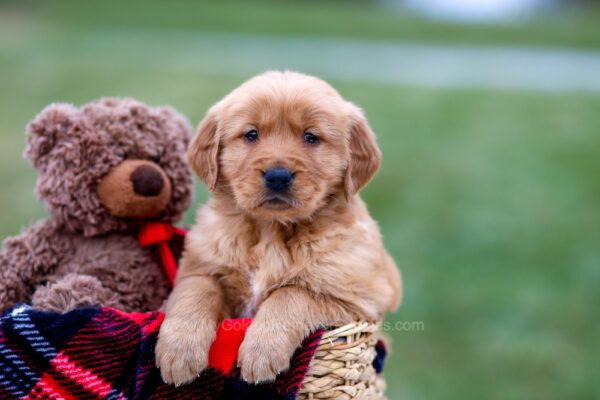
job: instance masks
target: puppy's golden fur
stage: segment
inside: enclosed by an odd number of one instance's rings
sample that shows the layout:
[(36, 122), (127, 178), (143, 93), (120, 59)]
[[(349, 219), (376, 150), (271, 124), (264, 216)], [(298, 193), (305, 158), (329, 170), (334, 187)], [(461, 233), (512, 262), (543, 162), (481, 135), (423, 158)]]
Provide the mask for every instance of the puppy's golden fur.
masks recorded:
[[(156, 350), (157, 362), (165, 381), (180, 384), (193, 380), (207, 365), (208, 353), (218, 322), (225, 318), (248, 316), (255, 317), (240, 349), (238, 361), (243, 379), (250, 382), (269, 381), (288, 366), (291, 355), (307, 334), (318, 327), (358, 320), (380, 320), (386, 311), (397, 309), (401, 295), (400, 276), (394, 263), (383, 247), (379, 231), (358, 194), (380, 167), (380, 154), (374, 135), (360, 109), (344, 99), (330, 86), (317, 78), (291, 72), (269, 72), (248, 80), (211, 108), (202, 122), (188, 153), (192, 167), (214, 194), (199, 210), (196, 224), (188, 235), (185, 252), (175, 287), (166, 305), (166, 317), (161, 329)], [(275, 166), (294, 171), (294, 181), (284, 202), (268, 202), (269, 194), (263, 183), (263, 171)], [(317, 144), (304, 142), (307, 131), (319, 137)], [(257, 131), (259, 138), (251, 142), (243, 136), (252, 129)]]

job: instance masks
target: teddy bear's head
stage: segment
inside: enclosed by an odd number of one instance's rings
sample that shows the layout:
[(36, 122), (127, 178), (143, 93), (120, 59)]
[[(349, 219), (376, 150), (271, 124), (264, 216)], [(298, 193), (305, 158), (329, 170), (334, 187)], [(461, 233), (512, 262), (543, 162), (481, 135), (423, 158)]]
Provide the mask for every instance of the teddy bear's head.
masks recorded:
[(53, 104), (45, 108), (27, 127), (27, 144), (25, 155), (39, 171), (37, 193), (47, 205), (52, 216), (70, 230), (90, 236), (116, 231), (132, 230), (147, 221), (176, 222), (188, 207), (192, 196), (193, 180), (186, 159), (186, 150), (193, 129), (186, 119), (170, 107), (153, 108), (132, 99), (105, 98), (78, 108), (68, 104)]

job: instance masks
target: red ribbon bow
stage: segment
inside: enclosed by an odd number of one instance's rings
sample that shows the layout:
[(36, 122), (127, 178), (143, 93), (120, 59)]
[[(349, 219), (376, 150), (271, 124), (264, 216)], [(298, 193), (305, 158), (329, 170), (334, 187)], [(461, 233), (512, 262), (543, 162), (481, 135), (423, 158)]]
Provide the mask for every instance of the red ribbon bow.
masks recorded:
[(143, 226), (139, 233), (138, 238), (140, 245), (143, 247), (158, 245), (163, 269), (167, 276), (172, 287), (173, 286), (177, 272), (177, 263), (170, 248), (168, 243), (172, 239), (174, 235), (185, 237), (186, 231), (180, 228), (175, 227), (167, 223), (153, 222), (155, 223), (149, 223)]

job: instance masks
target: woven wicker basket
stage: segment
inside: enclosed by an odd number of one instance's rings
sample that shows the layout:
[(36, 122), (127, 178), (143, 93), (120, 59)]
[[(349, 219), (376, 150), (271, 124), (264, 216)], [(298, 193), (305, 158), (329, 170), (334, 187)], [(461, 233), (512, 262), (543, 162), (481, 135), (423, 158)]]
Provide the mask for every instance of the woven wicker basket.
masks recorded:
[(323, 335), (299, 393), (298, 399), (335, 399), (344, 400), (348, 399), (377, 400), (385, 399), (385, 382), (382, 376), (377, 374), (372, 364), (376, 354), (375, 346), (379, 329), (379, 324), (361, 322), (346, 325), (332, 330), (326, 331)]

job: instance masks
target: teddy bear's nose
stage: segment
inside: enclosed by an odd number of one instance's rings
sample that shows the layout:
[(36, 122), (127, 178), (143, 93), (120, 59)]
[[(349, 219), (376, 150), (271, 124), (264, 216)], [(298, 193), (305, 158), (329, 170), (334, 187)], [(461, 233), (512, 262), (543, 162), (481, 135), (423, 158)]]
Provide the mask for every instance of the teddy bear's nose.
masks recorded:
[(163, 188), (165, 183), (162, 174), (154, 167), (146, 165), (142, 165), (135, 170), (131, 175), (131, 179), (135, 193), (142, 196), (151, 197), (159, 195)]

